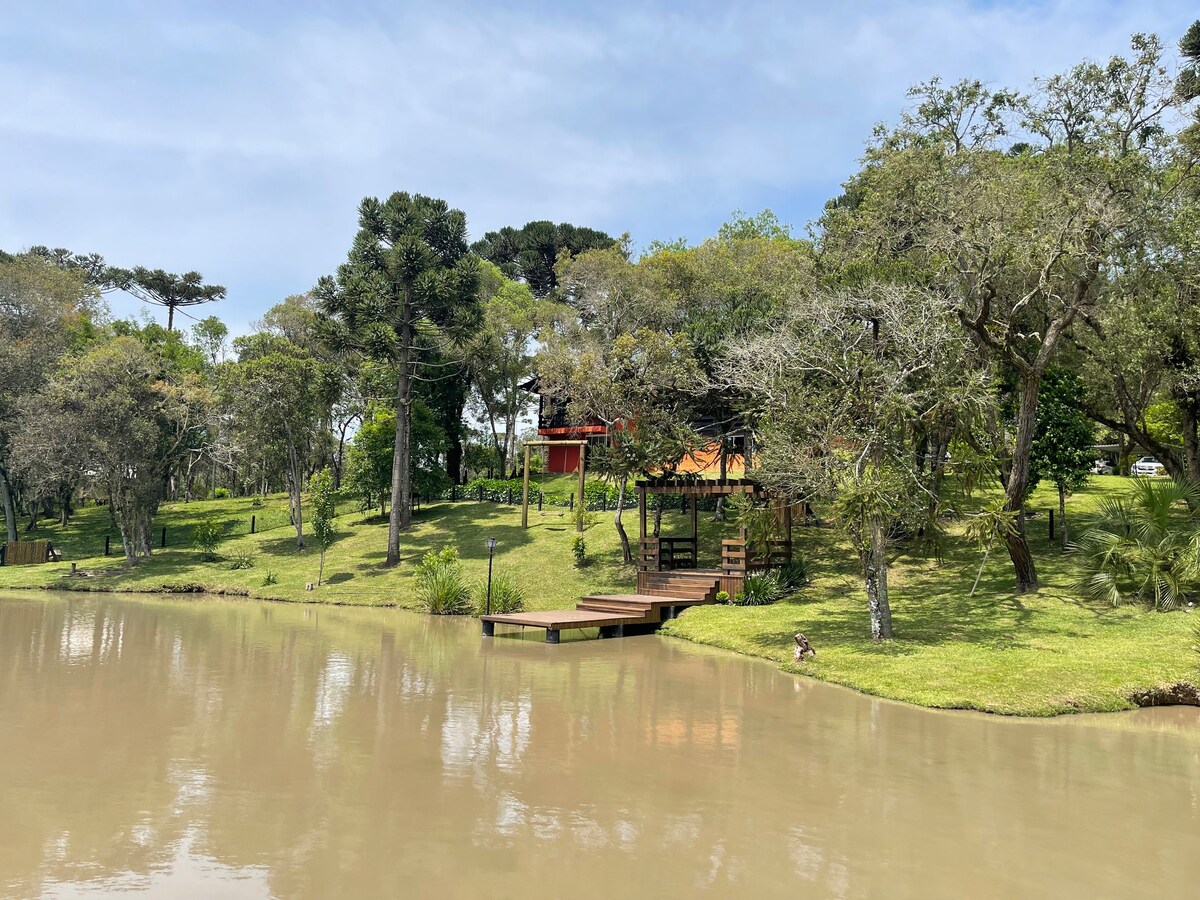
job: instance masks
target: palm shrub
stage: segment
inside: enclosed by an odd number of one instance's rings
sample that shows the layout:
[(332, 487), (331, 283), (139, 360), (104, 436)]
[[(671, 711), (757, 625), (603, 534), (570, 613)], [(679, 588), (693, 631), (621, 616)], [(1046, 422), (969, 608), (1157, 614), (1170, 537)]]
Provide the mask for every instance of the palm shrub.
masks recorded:
[(1195, 595), (1200, 584), (1200, 515), (1195, 511), (1200, 505), (1200, 489), (1188, 482), (1136, 479), (1128, 497), (1109, 498), (1101, 505), (1098, 518), (1075, 545), (1080, 552), (1082, 572), (1079, 589), (1088, 599), (1105, 601), (1115, 605), (1140, 602), (1161, 610), (1171, 609)]
[(791, 562), (777, 570), (782, 589), (786, 591), (793, 591), (808, 584), (811, 580), (810, 567), (807, 557), (802, 553), (794, 552)]
[(467, 615), (471, 610), (470, 590), (463, 577), (457, 551), (452, 548), (444, 548), (440, 551), (429, 551), (415, 569), (418, 605), (426, 612), (433, 615)]
[[(492, 613), (503, 614), (522, 611), (524, 607), (525, 591), (508, 572), (498, 571), (493, 574), (492, 583), (490, 609)], [(483, 579), (475, 583), (473, 590), (475, 615), (483, 615), (487, 609), (487, 580)]]

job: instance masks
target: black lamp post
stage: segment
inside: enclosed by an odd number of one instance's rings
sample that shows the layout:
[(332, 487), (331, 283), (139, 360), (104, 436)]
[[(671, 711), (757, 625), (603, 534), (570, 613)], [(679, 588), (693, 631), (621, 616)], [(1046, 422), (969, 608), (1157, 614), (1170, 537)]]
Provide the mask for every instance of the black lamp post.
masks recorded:
[(497, 541), (494, 537), (487, 538), (487, 545), (489, 552), (489, 563), (485, 614), (490, 615), (490, 604), (492, 592), (492, 582), (493, 562), (494, 552)]

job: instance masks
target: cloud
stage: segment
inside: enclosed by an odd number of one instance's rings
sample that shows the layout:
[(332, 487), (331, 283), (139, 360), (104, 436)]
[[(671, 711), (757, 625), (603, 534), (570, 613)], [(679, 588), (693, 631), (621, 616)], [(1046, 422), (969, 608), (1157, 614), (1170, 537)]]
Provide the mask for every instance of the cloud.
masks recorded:
[(1158, 31), (1173, 42), (1195, 15), (1185, 3), (977, 3), (927, 0), (847, 4), (447, 4), (425, 8), (394, 4), (207, 5), (37, 4), (0, 21), (0, 163), (10, 180), (0, 204), (0, 247), (45, 243), (104, 253), (114, 262), (199, 270), (230, 289), (218, 312), (238, 330), (283, 296), (306, 289), (345, 257), (360, 197), (403, 189), (435, 194), (466, 210), (474, 233), (548, 217), (633, 234), (638, 245), (657, 237), (711, 235), (733, 208), (774, 207), (784, 219), (802, 226), (850, 173), (874, 122), (897, 117), (908, 85), (938, 73), (949, 80), (970, 75), (1018, 86), (1080, 60), (1122, 51), (1133, 31)]

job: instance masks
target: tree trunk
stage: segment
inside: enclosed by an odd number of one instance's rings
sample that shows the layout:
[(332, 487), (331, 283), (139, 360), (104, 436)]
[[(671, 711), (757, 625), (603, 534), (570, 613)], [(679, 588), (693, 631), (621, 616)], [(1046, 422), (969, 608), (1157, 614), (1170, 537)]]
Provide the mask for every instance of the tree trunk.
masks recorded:
[(1015, 528), (1005, 533), (1005, 544), (1014, 568), (1017, 593), (1025, 593), (1037, 590), (1039, 585), (1033, 558), (1025, 531), (1024, 506), (1030, 472), (1030, 458), (1036, 427), (1036, 417), (1040, 372), (1030, 370), (1021, 373), (1017, 428), (1006, 492), (1005, 511), (1017, 512)]
[(1058, 486), (1059, 510), (1059, 516), (1062, 534), (1061, 546), (1064, 551), (1068, 549), (1069, 543), (1069, 529), (1065, 506), (1066, 496), (1066, 489), (1064, 484), (1060, 483)]
[(302, 502), (301, 498), (302, 484), (302, 475), (299, 455), (289, 438), (288, 455), (289, 460), (288, 471), (288, 483), (289, 503), (292, 521), (296, 531), (296, 543), (297, 549), (304, 549), (306, 545), (303, 534)]
[(864, 576), (869, 608), (872, 639), (877, 642), (894, 638), (888, 591), (887, 576), (886, 540), (882, 522), (872, 521), (869, 527), (869, 543), (866, 569)]
[(2, 504), (6, 525), (6, 540), (15, 543), (18, 539), (16, 507), (7, 474), (4, 468), (0, 466), (0, 504)]
[(626, 480), (622, 477), (618, 490), (618, 497), (613, 521), (621, 542), (623, 564), (632, 564), (633, 558), (629, 541), (623, 525), (622, 518), (626, 487)]
[(1194, 483), (1200, 483), (1200, 443), (1197, 432), (1199, 403), (1196, 396), (1190, 394), (1180, 400), (1178, 404), (1181, 412), (1181, 427), (1186, 478)]
[(411, 374), (410, 370), (411, 336), (411, 301), (405, 296), (399, 356), (399, 370), (397, 392), (396, 436), (394, 447), (388, 541), (385, 565), (394, 566), (400, 562), (400, 532), (411, 524), (411, 473), (410, 469), (411, 405)]
[(465, 389), (455, 399), (453, 412), (443, 423), (448, 439), (448, 445), (446, 453), (446, 472), (453, 485), (462, 484), (462, 461), (463, 457), (462, 430), (462, 420), (466, 402)]

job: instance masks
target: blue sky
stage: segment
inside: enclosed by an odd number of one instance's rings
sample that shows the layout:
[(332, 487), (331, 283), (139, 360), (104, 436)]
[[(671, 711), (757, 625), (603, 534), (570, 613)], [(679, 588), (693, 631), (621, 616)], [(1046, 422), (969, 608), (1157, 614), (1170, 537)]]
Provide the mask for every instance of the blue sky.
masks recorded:
[[(635, 245), (682, 236), (694, 241), (712, 235), (733, 209), (771, 209), (800, 229), (853, 170), (874, 122), (896, 119), (910, 84), (934, 75), (1021, 86), (1087, 57), (1102, 58), (1123, 50), (1133, 31), (1156, 31), (1172, 46), (1200, 10), (1189, 2), (997, 2), (649, 3), (228, 3), (0, 2), (0, 248), (15, 250), (39, 243), (101, 253), (115, 264), (197, 270), (229, 289), (228, 299), (210, 309), (239, 331), (287, 294), (305, 291), (343, 259), (352, 238), (358, 200), (400, 189), (438, 195), (466, 212), (473, 238), (499, 226), (546, 218), (632, 234)], [(128, 314), (140, 307), (131, 299), (113, 298), (114, 312)]]

